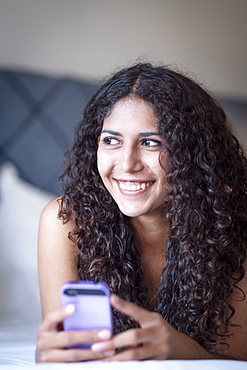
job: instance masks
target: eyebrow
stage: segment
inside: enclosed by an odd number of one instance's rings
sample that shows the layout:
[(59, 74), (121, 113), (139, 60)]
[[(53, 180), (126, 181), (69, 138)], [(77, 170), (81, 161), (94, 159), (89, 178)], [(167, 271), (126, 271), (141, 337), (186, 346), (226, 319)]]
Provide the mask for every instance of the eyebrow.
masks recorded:
[[(152, 132), (153, 131), (149, 132), (143, 132), (139, 133), (139, 136), (144, 137), (156, 136), (160, 136), (161, 135), (157, 132)], [(102, 130), (101, 134), (102, 133), (107, 133), (111, 135), (118, 136), (122, 137), (123, 135), (120, 133), (115, 131), (109, 130)]]

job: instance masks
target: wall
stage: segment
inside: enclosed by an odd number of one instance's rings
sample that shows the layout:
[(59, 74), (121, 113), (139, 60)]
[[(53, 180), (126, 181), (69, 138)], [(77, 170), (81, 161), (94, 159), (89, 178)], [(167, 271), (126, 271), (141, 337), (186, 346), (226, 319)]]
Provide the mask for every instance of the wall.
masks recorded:
[(150, 60), (161, 61), (167, 64), (174, 63), (197, 74), (199, 79), (205, 82), (209, 89), (220, 94), (238, 97), (247, 97), (247, 86), (246, 82), (247, 70), (247, 0), (105, 0), (0, 0), (0, 67), (6, 66), (45, 72), (90, 78), (97, 78), (111, 72), (116, 68), (132, 61), (141, 56)]

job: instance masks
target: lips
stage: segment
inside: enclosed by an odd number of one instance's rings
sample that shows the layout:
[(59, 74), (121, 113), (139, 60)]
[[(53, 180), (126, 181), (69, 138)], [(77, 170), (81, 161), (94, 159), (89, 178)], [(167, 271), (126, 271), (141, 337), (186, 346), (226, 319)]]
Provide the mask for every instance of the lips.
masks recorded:
[(139, 182), (121, 181), (117, 181), (118, 184), (120, 188), (121, 189), (125, 191), (135, 192), (136, 191), (144, 190), (152, 185), (155, 182)]

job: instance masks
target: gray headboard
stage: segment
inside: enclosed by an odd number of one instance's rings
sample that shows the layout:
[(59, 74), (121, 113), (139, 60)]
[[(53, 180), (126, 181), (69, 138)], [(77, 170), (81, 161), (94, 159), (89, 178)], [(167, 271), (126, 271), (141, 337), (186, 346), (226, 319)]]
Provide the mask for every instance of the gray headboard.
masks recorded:
[(82, 117), (82, 111), (85, 103), (96, 89), (96, 84), (81, 80), (56, 78), (17, 71), (1, 70), (0, 75), (0, 165), (8, 160), (12, 161), (18, 169), (21, 177), (31, 183), (56, 195), (60, 195), (60, 187), (58, 179), (63, 169), (63, 155), (72, 140), (74, 126)]

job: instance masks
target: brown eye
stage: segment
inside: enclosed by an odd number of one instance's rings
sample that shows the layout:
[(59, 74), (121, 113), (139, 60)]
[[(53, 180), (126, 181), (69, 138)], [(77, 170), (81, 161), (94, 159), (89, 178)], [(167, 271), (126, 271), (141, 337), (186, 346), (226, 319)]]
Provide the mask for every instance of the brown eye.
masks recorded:
[(114, 145), (119, 144), (119, 140), (117, 138), (111, 137), (106, 137), (101, 141), (105, 144), (108, 145)]
[(142, 141), (142, 145), (149, 147), (157, 147), (162, 145), (162, 144), (159, 140), (151, 139), (145, 139)]

